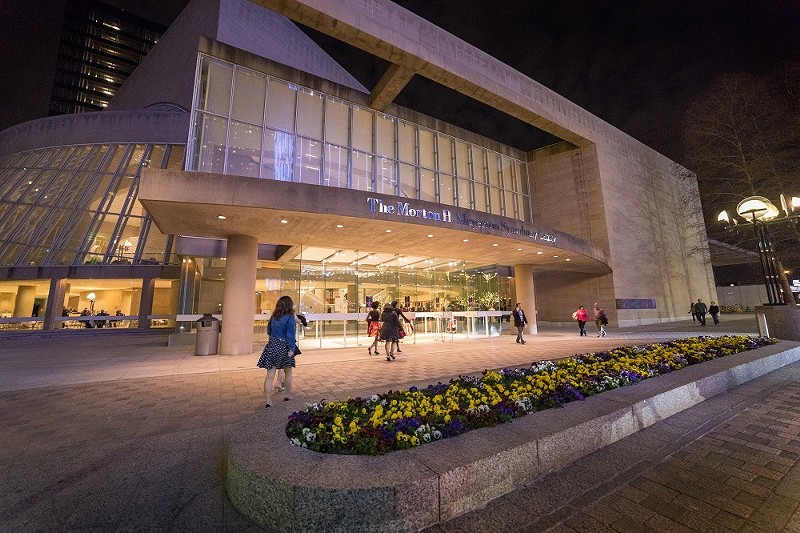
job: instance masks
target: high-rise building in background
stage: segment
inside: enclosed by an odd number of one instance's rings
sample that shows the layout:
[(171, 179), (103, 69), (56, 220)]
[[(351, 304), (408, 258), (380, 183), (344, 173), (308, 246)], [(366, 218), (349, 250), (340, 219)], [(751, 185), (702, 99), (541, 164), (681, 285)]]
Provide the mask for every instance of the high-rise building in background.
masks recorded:
[(118, 89), (153, 47), (166, 30), (163, 26), (96, 0), (68, 0), (66, 4), (55, 75), (49, 112), (50, 116), (101, 110), (105, 108)]

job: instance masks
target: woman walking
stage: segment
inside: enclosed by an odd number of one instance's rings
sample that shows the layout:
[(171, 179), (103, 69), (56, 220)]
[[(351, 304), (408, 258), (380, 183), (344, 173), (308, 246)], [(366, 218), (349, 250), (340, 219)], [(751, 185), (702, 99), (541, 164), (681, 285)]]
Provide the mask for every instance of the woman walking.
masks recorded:
[(398, 329), (401, 327), (399, 317), (390, 304), (386, 304), (381, 315), (381, 326), (380, 335), (385, 343), (386, 359), (388, 361), (395, 359), (394, 352), (394, 343), (398, 341)]
[(585, 325), (589, 320), (589, 316), (583, 305), (580, 305), (574, 316), (578, 322), (579, 326), (580, 334), (579, 336), (587, 336), (587, 333), (585, 329)]
[(380, 336), (381, 325), (380, 322), (380, 313), (379, 309), (380, 303), (374, 300), (371, 305), (371, 309), (368, 314), (366, 319), (368, 327), (368, 336), (373, 337), (373, 341), (368, 349), (369, 355), (373, 355), (373, 350), (376, 355), (380, 354), (378, 347)]
[(258, 367), (268, 369), (264, 384), (264, 390), (266, 398), (266, 409), (272, 405), (273, 380), (277, 369), (282, 369), (285, 374), (283, 385), (285, 392), (284, 402), (291, 399), (292, 369), (295, 365), (296, 342), (295, 337), (296, 321), (293, 309), (293, 300), (288, 296), (282, 296), (278, 300), (267, 326), (268, 341), (257, 364)]
[(406, 334), (404, 329), (403, 320), (406, 323), (411, 324), (411, 322), (404, 314), (402, 310), (398, 305), (398, 301), (392, 301), (391, 304), (392, 308), (398, 316), (398, 340), (394, 344), (396, 348), (397, 353), (401, 353), (402, 351), (400, 348), (400, 339), (404, 338)]

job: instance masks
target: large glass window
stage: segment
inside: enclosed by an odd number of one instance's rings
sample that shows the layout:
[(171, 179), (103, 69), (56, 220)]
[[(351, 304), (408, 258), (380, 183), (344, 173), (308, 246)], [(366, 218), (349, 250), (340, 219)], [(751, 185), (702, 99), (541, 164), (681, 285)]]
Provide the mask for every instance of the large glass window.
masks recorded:
[(267, 98), (266, 125), (270, 128), (279, 129), (288, 132), (294, 131), (295, 117), (295, 107), (297, 90), (296, 86), (287, 83), (280, 80), (270, 79), (269, 84)]
[[(398, 121), (398, 154), (400, 161), (412, 164), (417, 164), (416, 132), (417, 128), (416, 125), (403, 121)], [(431, 165), (428, 165), (428, 168), (435, 168)]]
[(292, 170), (294, 163), (294, 150), (295, 144), (294, 135), (279, 131), (268, 131), (265, 136), (266, 140), (262, 154), (262, 163), (261, 176), (270, 179), (274, 179), (280, 181), (292, 181)]
[(328, 142), (345, 146), (349, 144), (348, 132), (349, 126), (349, 104), (344, 101), (328, 97), (326, 100), (325, 111), (325, 140)]
[(373, 112), (365, 108), (353, 106), (352, 111), (353, 111), (352, 144), (353, 148), (362, 151), (369, 152), (373, 152)]
[(260, 158), (262, 139), (262, 129), (254, 125), (231, 121), (230, 128), (230, 136), (227, 156), (226, 173), (235, 175), (255, 177), (259, 177)]
[(362, 152), (353, 151), (352, 158), (352, 181), (351, 188), (356, 190), (371, 191), (373, 182), (373, 156)]
[(322, 139), (324, 94), (306, 89), (302, 89), (298, 91), (297, 120), (297, 134), (320, 140)]
[(199, 112), (196, 116), (194, 147), (195, 160), (193, 165), (195, 170), (202, 172), (222, 173), (224, 168), (225, 150), (227, 139), (227, 120), (211, 115)]
[(348, 149), (333, 145), (326, 145), (325, 150), (325, 171), (323, 175), (323, 184), (329, 186), (347, 188)]
[(294, 172), (294, 180), (299, 182), (316, 185), (320, 185), (321, 177), (322, 142), (301, 137), (297, 137), (296, 150), (296, 158)]
[(392, 158), (396, 158), (395, 149), (395, 119), (390, 116), (382, 114), (378, 114), (377, 119), (377, 155)]
[(211, 59), (207, 59), (203, 64), (201, 72), (201, 79), (199, 101), (199, 108), (211, 113), (224, 116), (228, 116), (233, 69), (232, 65), (228, 63)]
[(416, 167), (403, 163), (399, 163), (400, 175), (400, 197), (416, 199), (417, 197), (416, 171)]
[[(424, 128), (396, 117), (208, 56), (201, 56), (200, 76), (192, 120), (193, 128), (188, 169), (367, 190), (470, 208), (489, 213), (532, 220), (525, 163), (475, 144)], [(61, 164), (74, 164), (70, 152), (40, 151), (26, 159), (28, 167), (46, 165), (51, 158)], [(119, 165), (137, 165), (138, 154), (125, 160), (126, 153), (112, 147), (112, 154), (90, 154), (86, 157), (102, 157), (108, 172), (116, 172)], [(27, 191), (39, 177), (33, 173), (27, 183), (16, 178)], [(170, 169), (174, 158), (170, 155)]]
[(422, 168), (418, 170), (420, 175), (419, 198), (421, 200), (432, 202), (436, 202), (436, 176), (435, 172)]
[(397, 173), (395, 161), (387, 158), (378, 158), (377, 165), (377, 175), (376, 192), (383, 194), (392, 195), (396, 194), (397, 177)]
[(454, 174), (455, 170), (453, 144), (453, 139), (448, 136), (440, 134), (438, 138), (438, 168), (443, 172), (450, 174)]
[[(87, 145), (43, 150), (49, 154), (36, 151), (35, 158), (26, 153), (26, 158), (42, 166), (34, 169), (8, 167), (11, 158), (0, 159), (0, 171), (11, 178), (22, 174), (24, 186), (18, 188), (16, 203), (12, 203), (9, 197), (0, 200), (0, 225), (5, 230), (0, 233), (0, 265), (57, 265), (130, 262), (138, 261), (141, 256), (138, 242), (145, 235), (146, 227), (141, 221), (148, 220), (136, 198), (139, 177), (143, 166), (162, 167), (171, 160), (164, 157), (168, 151), (182, 162), (183, 148), (141, 144), (115, 145)], [(159, 262), (163, 259), (165, 252), (163, 246), (159, 254)]]
[(238, 68), (235, 72), (234, 79), (234, 88), (232, 110), (232, 119), (251, 124), (261, 125), (263, 121), (266, 85), (266, 76), (258, 73), (249, 69)]

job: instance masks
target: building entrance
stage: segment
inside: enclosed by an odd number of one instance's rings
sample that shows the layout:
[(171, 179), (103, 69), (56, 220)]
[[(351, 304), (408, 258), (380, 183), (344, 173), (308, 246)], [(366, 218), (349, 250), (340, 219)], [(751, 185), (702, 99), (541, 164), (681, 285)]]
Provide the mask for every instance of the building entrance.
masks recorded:
[[(511, 268), (507, 266), (411, 255), (378, 253), (368, 251), (298, 246), (279, 261), (259, 261), (253, 303), (255, 338), (260, 341), (266, 339), (266, 322), (279, 297), (288, 294), (295, 302), (297, 311), (308, 317), (309, 325), (300, 334), (320, 347), (349, 346), (363, 343), (367, 336), (365, 316), (373, 302), (379, 302), (380, 306), (396, 301), (412, 323), (413, 331), (419, 340), (444, 340), (453, 336), (477, 336), (498, 335), (508, 326), (505, 320), (514, 305), (514, 282)], [(195, 258), (199, 281), (193, 313), (226, 313), (222, 306), (225, 280), (225, 259)]]

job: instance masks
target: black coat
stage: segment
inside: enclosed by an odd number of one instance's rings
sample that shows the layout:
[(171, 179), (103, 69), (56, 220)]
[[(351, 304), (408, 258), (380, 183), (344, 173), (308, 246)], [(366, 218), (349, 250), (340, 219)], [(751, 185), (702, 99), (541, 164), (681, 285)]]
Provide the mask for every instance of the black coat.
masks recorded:
[[(515, 308), (512, 313), (514, 320), (514, 326), (519, 327), (523, 326), (528, 323), (527, 319), (523, 310), (519, 309), (519, 310)], [(521, 310), (522, 317), (520, 317), (520, 312)]]
[(397, 313), (392, 310), (384, 311), (381, 316), (382, 325), (381, 330), (381, 340), (386, 341), (393, 341), (399, 339), (398, 330), (402, 327)]

